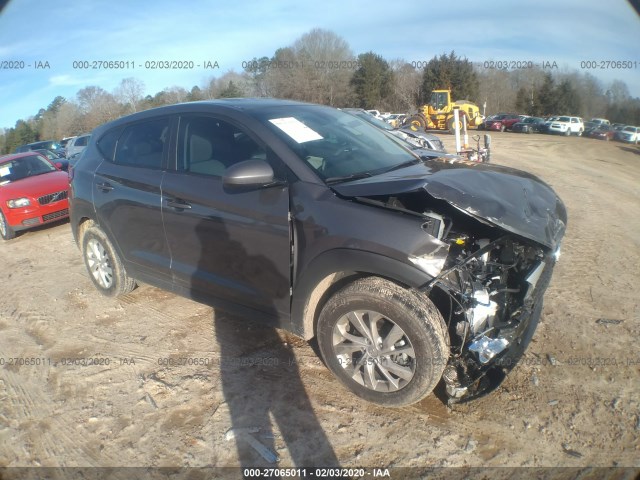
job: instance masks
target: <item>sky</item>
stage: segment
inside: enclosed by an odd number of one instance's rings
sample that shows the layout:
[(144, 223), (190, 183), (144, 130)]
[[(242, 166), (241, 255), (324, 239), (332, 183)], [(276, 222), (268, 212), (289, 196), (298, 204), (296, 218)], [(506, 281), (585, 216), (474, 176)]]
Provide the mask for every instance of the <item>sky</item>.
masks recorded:
[[(626, 83), (632, 96), (640, 97), (640, 17), (625, 0), (482, 0), (451, 0), (447, 2), (394, 2), (387, 0), (350, 1), (248, 0), (236, 2), (205, 0), (174, 1), (170, 0), (58, 0), (10, 0), (0, 12), (0, 128), (12, 128), (18, 119), (25, 119), (46, 108), (57, 95), (73, 100), (81, 88), (92, 84), (112, 92), (123, 78), (134, 77), (144, 82), (146, 95), (177, 85), (187, 89), (230, 71), (243, 72), (242, 64), (255, 57), (272, 56), (276, 49), (287, 46), (315, 27), (330, 30), (346, 40), (355, 55), (372, 51), (389, 60), (401, 58), (411, 62), (427, 61), (435, 56), (452, 51), (474, 62), (503, 61), (508, 63), (521, 61), (556, 64), (559, 70), (587, 71), (606, 84), (617, 78)], [(151, 69), (151, 61), (193, 62), (193, 69)], [(101, 61), (118, 61), (125, 69), (79, 68), (87, 61), (92, 68)], [(631, 68), (615, 69), (605, 62), (628, 61)]]

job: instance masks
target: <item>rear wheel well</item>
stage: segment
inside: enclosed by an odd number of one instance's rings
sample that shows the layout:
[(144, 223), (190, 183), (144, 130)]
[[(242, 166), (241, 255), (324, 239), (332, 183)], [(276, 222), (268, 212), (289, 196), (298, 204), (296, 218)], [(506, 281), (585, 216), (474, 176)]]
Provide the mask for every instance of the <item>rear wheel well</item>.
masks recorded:
[(76, 238), (76, 242), (82, 252), (82, 239), (86, 230), (96, 225), (95, 221), (87, 217), (84, 217), (79, 221), (76, 232), (77, 234)]

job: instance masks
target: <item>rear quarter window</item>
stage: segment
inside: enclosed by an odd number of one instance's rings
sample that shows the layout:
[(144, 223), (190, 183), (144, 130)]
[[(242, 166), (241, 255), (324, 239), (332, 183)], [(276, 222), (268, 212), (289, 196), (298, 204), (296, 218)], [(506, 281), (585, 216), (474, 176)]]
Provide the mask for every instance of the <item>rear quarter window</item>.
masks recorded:
[(112, 162), (114, 161), (114, 156), (117, 143), (119, 137), (122, 131), (122, 127), (118, 127), (110, 130), (103, 135), (96, 143), (98, 149), (104, 158)]
[(164, 152), (169, 141), (170, 131), (170, 119), (166, 117), (133, 124), (124, 128), (117, 142), (115, 150), (114, 163), (119, 164), (147, 168), (162, 168)]

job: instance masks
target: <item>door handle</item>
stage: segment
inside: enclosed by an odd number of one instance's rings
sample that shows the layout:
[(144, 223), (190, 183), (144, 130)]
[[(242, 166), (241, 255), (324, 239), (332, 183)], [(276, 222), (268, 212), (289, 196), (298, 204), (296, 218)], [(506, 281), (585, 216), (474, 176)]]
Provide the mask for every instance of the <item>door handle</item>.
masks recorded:
[(110, 184), (106, 182), (101, 182), (103, 183), (96, 183), (96, 185), (98, 188), (99, 189), (105, 193), (106, 193), (114, 189), (114, 187)]
[(181, 200), (167, 200), (166, 205), (171, 208), (183, 210), (184, 209), (188, 209), (192, 208), (191, 204), (188, 203)]

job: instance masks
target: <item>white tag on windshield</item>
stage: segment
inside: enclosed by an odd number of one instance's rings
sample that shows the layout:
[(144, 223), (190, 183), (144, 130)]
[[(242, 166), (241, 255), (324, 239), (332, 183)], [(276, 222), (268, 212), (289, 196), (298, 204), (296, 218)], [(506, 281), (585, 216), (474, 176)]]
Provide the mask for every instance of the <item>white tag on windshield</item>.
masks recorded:
[(7, 166), (3, 167), (0, 167), (0, 177), (2, 177), (7, 176), (11, 174), (11, 168)]
[(280, 129), (298, 143), (303, 143), (311, 141), (324, 139), (323, 137), (313, 130), (295, 118), (291, 117), (287, 117), (283, 118), (271, 119), (269, 121)]

